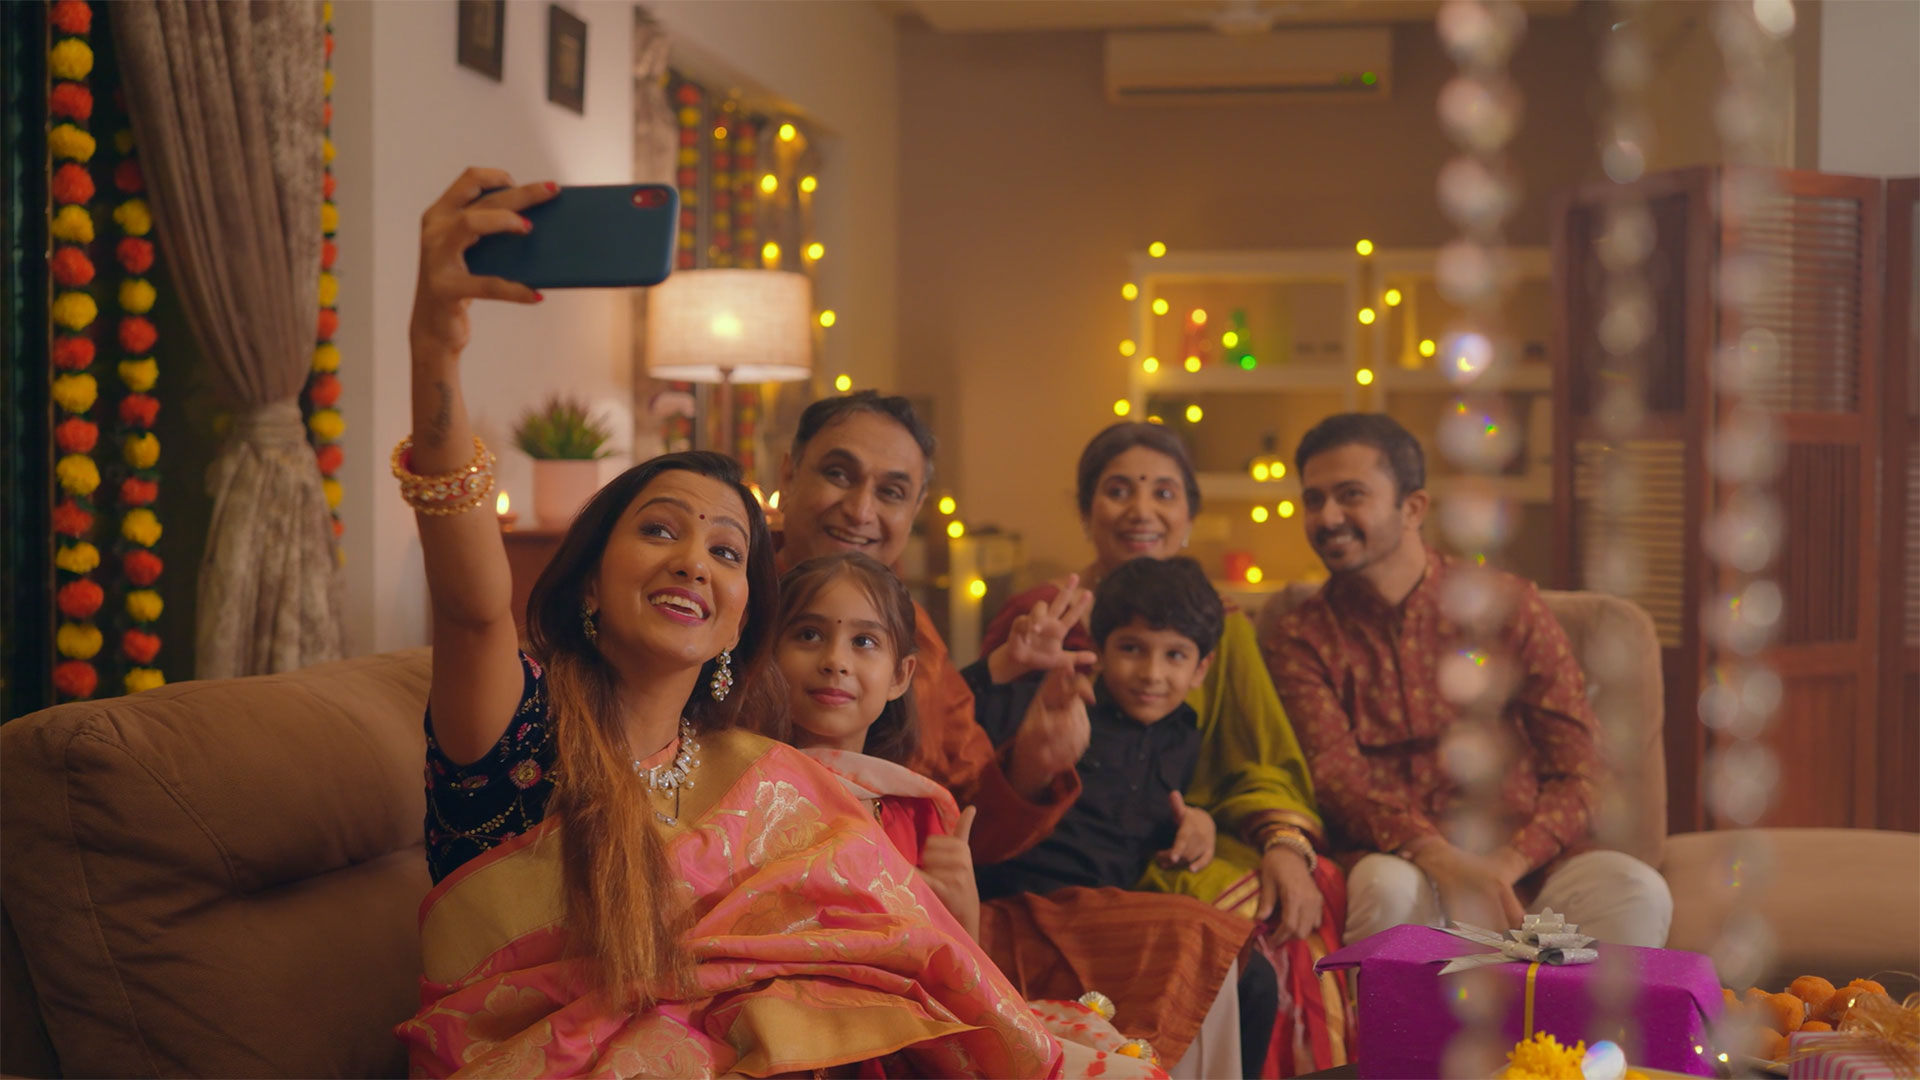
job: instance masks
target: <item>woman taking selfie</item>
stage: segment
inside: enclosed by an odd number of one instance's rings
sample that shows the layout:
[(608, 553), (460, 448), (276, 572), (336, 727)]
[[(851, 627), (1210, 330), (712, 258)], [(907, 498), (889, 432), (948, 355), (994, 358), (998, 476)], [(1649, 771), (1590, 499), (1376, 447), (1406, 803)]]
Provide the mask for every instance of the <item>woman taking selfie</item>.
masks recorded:
[(458, 382), (472, 299), (539, 302), (525, 285), (469, 274), (463, 254), (481, 235), (530, 231), (520, 211), (554, 197), (553, 185), (516, 186), (503, 172), (470, 169), (423, 215), (420, 271), (411, 326), (414, 434), (396, 448), (392, 467), (417, 517), (433, 612), (433, 667), (427, 719), (427, 848), (435, 886), (423, 905), (424, 1008), (399, 1028), (417, 1075), (664, 1076), (814, 1072), (885, 1075), (1057, 1076), (1062, 1052), (844, 786), (799, 752), (733, 726), (766, 658), (776, 603), (773, 551), (763, 516), (730, 460), (712, 453), (667, 454), (630, 469), (599, 492), (573, 522), (528, 602), (529, 652), (518, 649), (503, 540), (488, 506), (492, 457), (471, 429)]

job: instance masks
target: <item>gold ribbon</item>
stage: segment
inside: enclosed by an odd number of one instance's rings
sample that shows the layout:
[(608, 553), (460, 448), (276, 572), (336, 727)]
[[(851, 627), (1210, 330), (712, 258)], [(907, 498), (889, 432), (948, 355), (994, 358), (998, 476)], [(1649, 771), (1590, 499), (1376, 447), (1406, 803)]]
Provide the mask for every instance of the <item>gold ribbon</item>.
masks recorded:
[(1537, 974), (1542, 965), (1538, 962), (1530, 962), (1527, 969), (1525, 983), (1523, 1027), (1523, 1039), (1531, 1039), (1534, 1034), (1535, 996)]

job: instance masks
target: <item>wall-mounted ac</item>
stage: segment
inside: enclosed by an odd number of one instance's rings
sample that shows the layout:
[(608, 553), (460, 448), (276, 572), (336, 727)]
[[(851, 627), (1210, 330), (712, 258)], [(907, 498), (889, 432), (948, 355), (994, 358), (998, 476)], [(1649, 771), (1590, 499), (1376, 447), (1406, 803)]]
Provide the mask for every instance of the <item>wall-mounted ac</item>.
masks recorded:
[(1105, 80), (1109, 100), (1122, 104), (1260, 103), (1385, 100), (1391, 85), (1391, 30), (1385, 27), (1293, 29), (1247, 34), (1226, 34), (1201, 31), (1113, 32), (1105, 38)]

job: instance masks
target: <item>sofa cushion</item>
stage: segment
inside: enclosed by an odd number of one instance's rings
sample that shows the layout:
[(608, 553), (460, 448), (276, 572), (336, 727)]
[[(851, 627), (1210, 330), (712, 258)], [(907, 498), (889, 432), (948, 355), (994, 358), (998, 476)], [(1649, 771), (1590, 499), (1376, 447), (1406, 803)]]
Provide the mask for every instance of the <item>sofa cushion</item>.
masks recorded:
[(7, 847), (0, 884), (62, 1071), (69, 1075), (325, 1076), (398, 1074), (405, 1058), (390, 1029), (418, 1007), (417, 905), (429, 887), (422, 846), (424, 744), (421, 721), (428, 683), (429, 653), (417, 650), (335, 663), (284, 675), (178, 684), (130, 697), (67, 704), (0, 727), (0, 826)]

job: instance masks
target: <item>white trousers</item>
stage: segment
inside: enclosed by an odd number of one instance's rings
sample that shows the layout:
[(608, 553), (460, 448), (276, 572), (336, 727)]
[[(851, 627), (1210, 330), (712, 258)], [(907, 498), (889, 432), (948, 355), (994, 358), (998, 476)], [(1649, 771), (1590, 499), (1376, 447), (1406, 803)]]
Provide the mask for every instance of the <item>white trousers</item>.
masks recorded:
[(1204, 1018), (1199, 1031), (1180, 1060), (1166, 1068), (1171, 1080), (1206, 1080), (1210, 1078), (1235, 1078), (1243, 1076), (1240, 1046), (1240, 1014), (1237, 990), (1239, 968), (1236, 960), (1230, 967), (1215, 1000)]
[[(1594, 851), (1569, 858), (1548, 875), (1530, 910), (1552, 909), (1580, 927), (1580, 932), (1610, 944), (1663, 948), (1672, 921), (1673, 901), (1665, 880), (1652, 867), (1622, 852)], [(1400, 924), (1441, 925), (1444, 916), (1434, 884), (1410, 861), (1394, 855), (1374, 854), (1363, 857), (1348, 874), (1348, 912), (1345, 939), (1349, 944)]]

